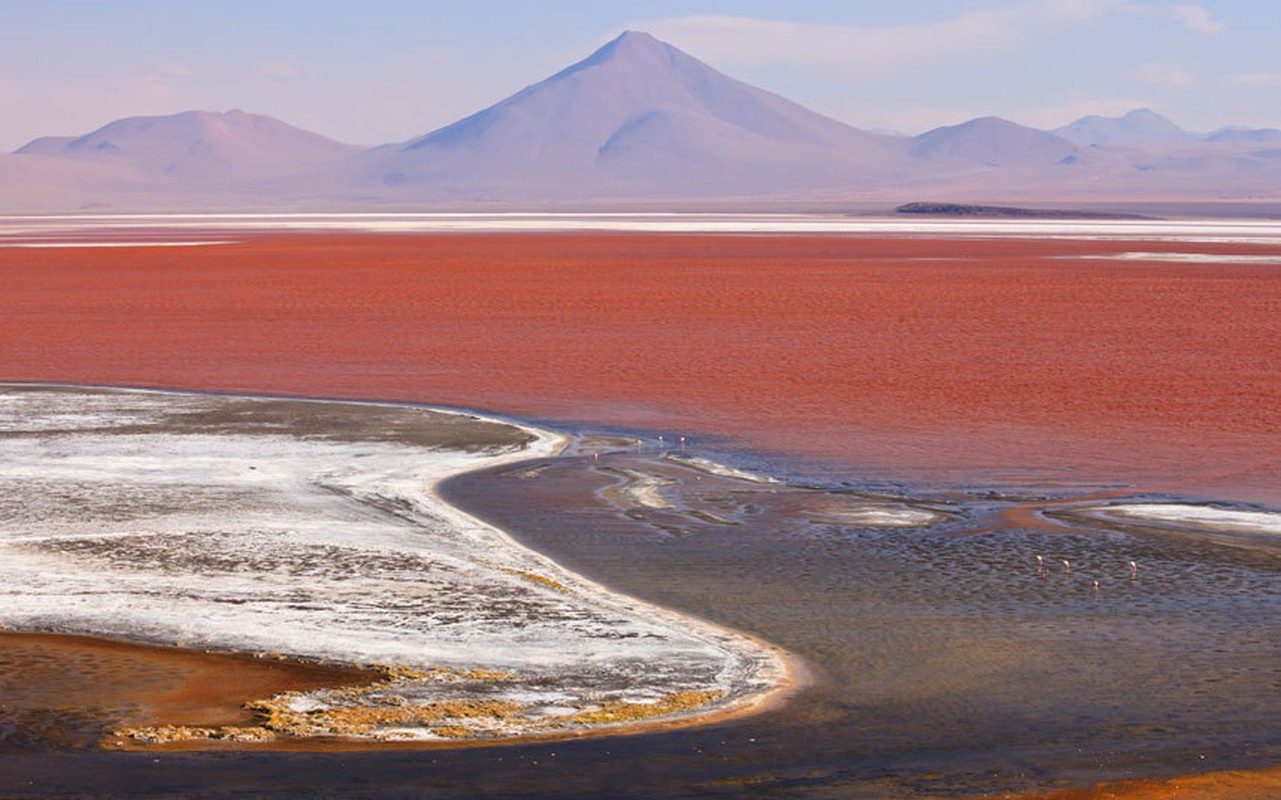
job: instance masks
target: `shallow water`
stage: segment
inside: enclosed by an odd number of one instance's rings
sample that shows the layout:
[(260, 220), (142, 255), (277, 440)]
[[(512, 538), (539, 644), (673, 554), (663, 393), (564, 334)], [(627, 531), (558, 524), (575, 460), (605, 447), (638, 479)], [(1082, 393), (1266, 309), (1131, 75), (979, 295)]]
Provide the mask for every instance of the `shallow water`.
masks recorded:
[[(780, 712), (734, 726), (751, 744), (742, 750), (756, 792), (798, 793), (793, 775), (805, 774), (805, 795), (852, 792), (989, 793), (1049, 782), (1275, 763), (1281, 755), (1281, 732), (1275, 722), (1281, 709), (1281, 549), (1241, 548), (1158, 534), (1057, 525), (1027, 510), (1035, 486), (1006, 501), (965, 487), (918, 487), (919, 496), (947, 497), (952, 520), (927, 529), (865, 528), (829, 524), (802, 511), (830, 493), (726, 486), (753, 512), (734, 516), (735, 525), (690, 522), (674, 532), (655, 512), (622, 514), (599, 499), (611, 466), (674, 472), (645, 455), (631, 454), (553, 465), (531, 480), (508, 474), (463, 476), (448, 484), (448, 494), (566, 565), (619, 589), (757, 634), (799, 655), (812, 670), (813, 683)], [(666, 496), (708, 498), (706, 475), (665, 487)], [(1014, 505), (1024, 509), (1029, 525), (1001, 526), (976, 534)], [(688, 763), (690, 774), (722, 774), (722, 763)], [(1074, 494), (1058, 488), (1044, 493), (1046, 506), (1058, 506)]]
[[(1113, 778), (1274, 764), (1281, 756), (1281, 580), (1281, 553), (1270, 547), (1235, 547), (1153, 532), (1075, 527), (1042, 518), (1038, 508), (1070, 506), (1070, 498), (1100, 494), (1100, 487), (988, 486), (897, 486), (907, 504), (830, 470), (798, 481), (806, 466), (796, 462), (788, 485), (742, 480), (692, 469), (651, 447), (539, 461), (456, 477), (441, 488), (445, 496), (565, 565), (619, 590), (758, 635), (800, 656), (810, 676), (807, 687), (778, 710), (734, 722), (626, 738), (431, 753), (265, 754), (108, 754), (60, 747), (7, 755), (0, 788), (8, 796), (63, 794), (183, 796), (338, 794), (359, 797), (601, 797), (917, 797), (964, 796)], [(941, 521), (927, 529), (833, 524), (834, 511), (870, 505), (936, 513)], [(645, 505), (623, 489), (640, 475), (666, 502)]]

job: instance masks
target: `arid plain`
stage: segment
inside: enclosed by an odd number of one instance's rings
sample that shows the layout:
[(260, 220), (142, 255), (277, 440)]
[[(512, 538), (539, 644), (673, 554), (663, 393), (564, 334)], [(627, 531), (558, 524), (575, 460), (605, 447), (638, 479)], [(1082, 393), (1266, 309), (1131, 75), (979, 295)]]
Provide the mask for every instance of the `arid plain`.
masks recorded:
[[(5, 380), (419, 402), (491, 411), (581, 428), (657, 431), (757, 463), (781, 463), (796, 471), (944, 491), (1045, 492), (1175, 497), (1276, 508), (1281, 502), (1281, 247), (1277, 244), (957, 236), (817, 236), (529, 233), (444, 235), (234, 234), (227, 243), (186, 247), (1, 248), (0, 369)], [(1277, 783), (1266, 771), (1217, 784), (1216, 791), (1263, 798)], [(72, 640), (59, 643), (87, 660), (125, 658)], [(1135, 796), (1176, 797), (1169, 784), (1135, 785)], [(28, 639), (11, 639), (10, 653), (42, 647)], [(1258, 556), (1275, 581), (1275, 555)]]

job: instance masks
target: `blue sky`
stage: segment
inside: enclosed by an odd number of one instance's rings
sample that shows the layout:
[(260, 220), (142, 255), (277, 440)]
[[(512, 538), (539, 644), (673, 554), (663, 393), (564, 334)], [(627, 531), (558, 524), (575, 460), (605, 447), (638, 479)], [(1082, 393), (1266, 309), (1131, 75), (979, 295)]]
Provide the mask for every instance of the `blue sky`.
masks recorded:
[(689, 0), (682, 2), (365, 0), (354, 2), (265, 0), (206, 3), (147, 0), (0, 0), (0, 150), (10, 150), (39, 135), (84, 133), (121, 116), (239, 108), (265, 114), (354, 144), (403, 141), (471, 113), (590, 54), (591, 50), (627, 28), (647, 30), (721, 70), (859, 127), (915, 133), (989, 113), (1038, 127), (1056, 127), (1087, 113), (1118, 114), (1135, 107), (1150, 107), (1195, 131), (1231, 124), (1281, 127), (1281, 4), (1273, 0), (1227, 0), (1190, 3), (1138, 0), (918, 0), (907, 3), (807, 0), (784, 2)]

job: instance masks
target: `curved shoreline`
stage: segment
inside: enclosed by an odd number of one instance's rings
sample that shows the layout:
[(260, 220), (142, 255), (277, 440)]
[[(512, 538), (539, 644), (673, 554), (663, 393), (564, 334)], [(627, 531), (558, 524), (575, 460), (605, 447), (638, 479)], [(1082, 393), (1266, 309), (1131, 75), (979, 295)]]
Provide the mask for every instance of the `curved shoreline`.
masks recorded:
[[(567, 436), (528, 425), (467, 412), (410, 404), (355, 403), (351, 401), (326, 401), (333, 405), (389, 406), (467, 417), (482, 422), (513, 426), (534, 439), (517, 450), (487, 457), (453, 470), (433, 469), (421, 492), (433, 505), (433, 511), (454, 526), (482, 529), (506, 548), (555, 572), (556, 580), (543, 579), (550, 583), (564, 582), (599, 606), (678, 628), (720, 651), (737, 653), (738, 667), (768, 682), (767, 689), (718, 693), (692, 707), (633, 721), (609, 721), (563, 731), (441, 740), (396, 741), (365, 738), (275, 736), (266, 741), (229, 741), (205, 738), (156, 744), (129, 743), (129, 747), (176, 749), (234, 748), (273, 749), (377, 749), (415, 747), (429, 748), (492, 745), (539, 740), (632, 733), (716, 722), (769, 709), (797, 685), (796, 671), (789, 656), (780, 649), (744, 634), (618, 593), (570, 571), (513, 539), (506, 533), (446, 503), (435, 489), (443, 479), (475, 469), (488, 468), (558, 454), (570, 440)], [(3, 384), (0, 388), (100, 391), (150, 393), (168, 396), (197, 394), (156, 389), (128, 389), (71, 385)], [(216, 395), (229, 401), (280, 399), (240, 395)], [(505, 573), (527, 572), (510, 567), (503, 567)]]

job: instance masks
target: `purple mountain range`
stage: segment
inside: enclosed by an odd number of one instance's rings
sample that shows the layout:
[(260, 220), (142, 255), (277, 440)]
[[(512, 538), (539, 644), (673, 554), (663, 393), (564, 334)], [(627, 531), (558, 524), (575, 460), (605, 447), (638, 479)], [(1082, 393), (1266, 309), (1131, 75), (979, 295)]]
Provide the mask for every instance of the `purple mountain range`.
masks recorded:
[(783, 207), (902, 202), (930, 197), (975, 202), (1075, 202), (1281, 200), (1281, 130), (1227, 127), (1206, 135), (1188, 132), (1151, 110), (1139, 109), (1116, 118), (1088, 116), (1053, 131), (1042, 131), (990, 116), (908, 137), (859, 130), (729, 77), (647, 34), (628, 31), (572, 66), (458, 122), (403, 143), (367, 149), (346, 145), (259, 114), (193, 111), (169, 116), (126, 118), (79, 137), (44, 137), (0, 158), (0, 210), (20, 212), (102, 208), (351, 208), (604, 206), (633, 203), (648, 207), (729, 206)]

